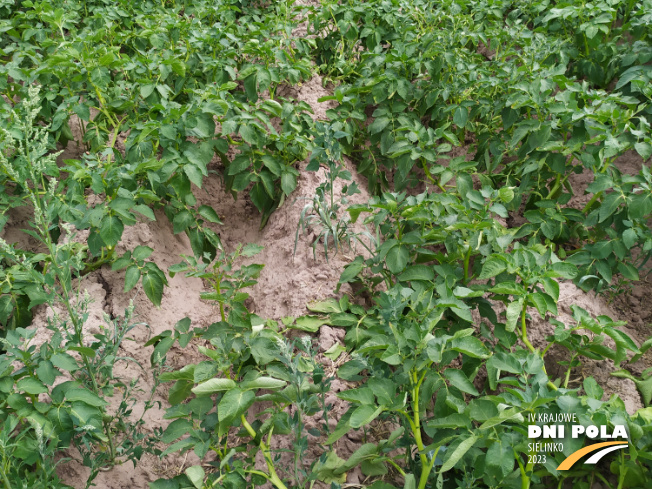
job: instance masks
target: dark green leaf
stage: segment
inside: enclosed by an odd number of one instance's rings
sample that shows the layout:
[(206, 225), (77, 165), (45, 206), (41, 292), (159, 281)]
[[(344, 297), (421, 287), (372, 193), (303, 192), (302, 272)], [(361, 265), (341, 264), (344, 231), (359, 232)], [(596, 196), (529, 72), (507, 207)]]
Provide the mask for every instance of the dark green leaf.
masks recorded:
[(217, 408), (219, 423), (219, 428), (220, 436), (224, 435), (227, 431), (232, 422), (247, 410), (256, 397), (253, 391), (243, 391), (237, 387), (226, 392), (220, 401)]
[(506, 324), (505, 329), (509, 332), (514, 332), (517, 323), (520, 318), (523, 307), (523, 300), (522, 298), (517, 301), (510, 303), (507, 308), (506, 313)]
[(453, 468), (458, 461), (470, 450), (477, 440), (477, 435), (471, 435), (471, 436), (463, 440), (450, 454), (445, 460), (440, 470), (440, 474)]
[(199, 207), (198, 211), (201, 216), (209, 222), (219, 224), (223, 224), (223, 223), (213, 208), (207, 205), (203, 205)]
[(51, 356), (51, 361), (54, 366), (62, 370), (73, 372), (80, 368), (77, 363), (73, 357), (65, 353), (57, 353)]
[(376, 407), (368, 405), (362, 405), (354, 410), (352, 414), (350, 419), (349, 424), (352, 428), (359, 428), (366, 425), (375, 419), (383, 411), (383, 407)]
[(433, 268), (423, 265), (414, 265), (405, 269), (405, 271), (399, 276), (399, 280), (404, 281), (420, 280), (429, 281), (433, 280), (435, 276)]
[(187, 433), (193, 429), (193, 423), (185, 419), (181, 418), (175, 420), (171, 422), (165, 430), (161, 439), (162, 442), (167, 444), (171, 443)]
[(214, 378), (201, 383), (192, 389), (192, 391), (195, 395), (200, 396), (210, 395), (216, 392), (226, 391), (234, 388), (238, 385), (231, 379), (219, 378)]
[(127, 292), (133, 288), (137, 283), (141, 276), (141, 272), (138, 266), (134, 264), (128, 267), (125, 274), (125, 281), (124, 292)]
[(80, 401), (91, 406), (96, 407), (102, 407), (108, 404), (102, 399), (95, 394), (88, 390), (83, 388), (70, 388), (65, 393), (65, 398), (70, 401)]
[(458, 338), (452, 341), (451, 346), (453, 350), (457, 351), (473, 358), (479, 358), (484, 359), (489, 357), (489, 351), (482, 341), (472, 336), (465, 336), (467, 337)]
[(457, 107), (454, 112), (453, 117), (453, 123), (461, 128), (465, 127), (468, 120), (468, 112), (467, 108), (463, 107)]
[(185, 231), (194, 221), (192, 214), (188, 210), (184, 209), (179, 212), (174, 216), (173, 221), (173, 230), (174, 234), (178, 234)]
[(107, 216), (102, 219), (99, 232), (102, 239), (107, 246), (115, 246), (119, 241), (122, 236), (124, 230), (124, 226), (121, 220), (115, 216)]
[(467, 376), (460, 370), (450, 368), (444, 371), (444, 377), (450, 381), (451, 385), (456, 387), (463, 392), (477, 396), (479, 394), (477, 390), (474, 386), (469, 380)]
[(409, 252), (406, 246), (397, 244), (389, 250), (386, 256), (386, 260), (387, 268), (394, 274), (398, 274), (404, 270), (406, 266), (409, 259)]
[(281, 189), (285, 195), (290, 195), (295, 189), (297, 185), (297, 176), (289, 172), (284, 172), (281, 176)]
[(164, 285), (162, 280), (158, 274), (153, 272), (148, 272), (143, 275), (142, 282), (143, 289), (145, 293), (152, 303), (157, 306), (160, 306), (163, 293), (163, 287)]
[(507, 267), (505, 262), (501, 259), (496, 257), (489, 257), (485, 262), (482, 268), (480, 275), (477, 279), (484, 280), (496, 276), (505, 271)]
[(604, 393), (604, 391), (595, 380), (593, 377), (588, 377), (584, 379), (583, 385), (585, 393), (590, 397), (595, 398), (593, 399), (601, 400)]
[(48, 389), (44, 386), (42, 382), (32, 377), (26, 377), (19, 380), (16, 384), (16, 389), (19, 391), (23, 391), (27, 393), (27, 394), (36, 395), (43, 393), (48, 392)]

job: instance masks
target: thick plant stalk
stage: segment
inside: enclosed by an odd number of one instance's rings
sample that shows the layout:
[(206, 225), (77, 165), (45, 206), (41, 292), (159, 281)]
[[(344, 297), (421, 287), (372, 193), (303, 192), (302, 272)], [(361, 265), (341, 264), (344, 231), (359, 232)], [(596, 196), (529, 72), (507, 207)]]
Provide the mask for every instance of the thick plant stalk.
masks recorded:
[[(262, 439), (259, 445), (264, 457), (269, 472), (269, 476), (262, 473), (258, 474), (268, 477), (266, 478), (279, 489), (288, 489), (287, 487), (280, 478), (275, 470), (269, 449), (273, 428), (269, 432), (267, 443), (265, 443)], [(255, 438), (257, 434), (253, 427), (248, 422), (243, 413), (241, 416), (241, 421), (246, 430), (252, 438)]]
[(470, 279), (469, 274), (469, 270), (470, 260), (472, 249), (471, 245), (469, 243), (467, 253), (465, 254), (464, 261), (464, 283), (466, 284), (468, 283)]
[(10, 483), (4, 470), (2, 470), (2, 473), (3, 481), (5, 485), (6, 489), (12, 489), (12, 487)]
[[(521, 339), (527, 347), (531, 353), (538, 354), (542, 361), (543, 361), (545, 353), (547, 349), (541, 354), (536, 350), (527, 337), (527, 333), (526, 314), (527, 304), (524, 304), (521, 315)], [(556, 386), (550, 381), (548, 381), (547, 386), (553, 390), (558, 390), (557, 386)], [(543, 369), (547, 376), (544, 364)]]
[(521, 338), (523, 342), (532, 353), (536, 353), (535, 349), (528, 339), (527, 335), (526, 312), (527, 306), (528, 305), (524, 304), (521, 315)]
[(527, 475), (527, 472), (532, 470), (532, 464), (529, 464), (525, 467), (524, 467), (519, 455), (515, 453), (515, 457), (517, 461), (521, 475), (521, 489), (529, 489), (531, 480)]
[(415, 439), (418, 448), (420, 453), (421, 467), (421, 473), (419, 479), (419, 484), (418, 489), (425, 489), (427, 482), (439, 449), (439, 446), (429, 461), (424, 450), (424, 446), (421, 434), (419, 403), (419, 393), (420, 387), (425, 379), (426, 373), (424, 372), (418, 380), (416, 371), (411, 372), (411, 378), (413, 382), (412, 394), (413, 402), (413, 420), (408, 419), (410, 423)]

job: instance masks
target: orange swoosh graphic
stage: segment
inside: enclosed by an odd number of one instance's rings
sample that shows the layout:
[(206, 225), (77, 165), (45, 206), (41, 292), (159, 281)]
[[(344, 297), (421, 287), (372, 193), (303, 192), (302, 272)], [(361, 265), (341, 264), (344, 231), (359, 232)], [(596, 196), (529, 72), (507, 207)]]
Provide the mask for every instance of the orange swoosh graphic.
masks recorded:
[(619, 445), (625, 445), (629, 442), (621, 441), (615, 441), (613, 442), (604, 442), (591, 445), (578, 450), (566, 458), (557, 468), (558, 471), (567, 470), (571, 468), (578, 460), (587, 454), (600, 449), (608, 446)]

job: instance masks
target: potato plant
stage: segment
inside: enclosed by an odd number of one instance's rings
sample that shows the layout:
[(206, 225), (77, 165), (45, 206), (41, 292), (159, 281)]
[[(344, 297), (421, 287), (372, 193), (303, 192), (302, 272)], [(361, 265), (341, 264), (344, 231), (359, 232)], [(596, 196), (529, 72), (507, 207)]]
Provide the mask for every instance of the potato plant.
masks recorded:
[[(384, 475), (395, 469), (404, 479), (406, 487), (545, 487), (553, 479), (581, 484), (589, 473), (585, 468), (562, 473), (555, 470), (565, 455), (550, 456), (540, 468), (528, 462), (527, 416), (536, 412), (581, 412), (582, 420), (626, 419), (639, 444), (650, 444), (649, 429), (637, 430), (646, 423), (644, 413), (629, 418), (616, 396), (603, 403), (603, 390), (590, 376), (580, 384), (570, 384), (570, 372), (585, 359), (612, 359), (617, 366), (627, 359), (628, 353), (641, 354), (637, 345), (618, 327), (624, 325), (604, 316), (595, 318), (579, 307), (572, 310), (577, 324), (571, 328), (554, 318), (548, 320), (557, 327), (548, 344), (537, 348), (527, 339), (531, 314), (558, 316), (559, 279), (572, 279), (577, 273), (576, 266), (562, 261), (549, 249), (540, 244), (522, 245), (490, 216), (491, 193), (486, 192), (485, 207), (478, 206), (481, 193), (467, 192), (468, 206), (476, 205), (487, 226), (477, 225), (471, 247), (460, 249), (461, 236), (470, 226), (463, 226), (456, 206), (439, 207), (435, 204), (450, 197), (440, 193), (410, 196), (386, 194), (381, 201), (366, 209), (354, 208), (351, 212), (373, 211), (368, 221), (377, 223), (385, 237), (375, 256), (365, 260), (357, 259), (345, 269), (340, 282), (358, 282), (371, 289), (375, 304), (371, 309), (347, 303), (327, 302), (312, 309), (327, 314), (326, 324), (347, 328), (346, 347), (353, 358), (339, 368), (338, 376), (361, 385), (338, 396), (352, 405), (328, 440), (334, 442), (350, 431), (360, 429), (377, 419), (405, 427), (401, 445), (406, 450), (398, 457), (389, 455), (382, 443), (363, 446), (365, 455), (361, 468), (365, 475)], [(626, 479), (625, 465), (638, 475), (650, 469), (648, 458), (621, 459), (618, 483), (637, 487), (638, 476)], [(569, 360), (561, 362), (566, 370), (562, 378), (549, 375), (547, 369), (553, 364), (546, 354), (555, 343), (569, 349)], [(566, 455), (581, 446), (579, 439), (563, 446)], [(483, 319), (479, 328), (474, 327), (474, 311)], [(616, 348), (605, 345), (605, 337), (611, 337)], [(442, 244), (439, 253), (431, 251), (435, 242)], [(350, 469), (343, 459), (339, 467), (342, 471)], [(372, 291), (383, 282), (388, 289)], [(495, 305), (504, 302), (503, 312)]]

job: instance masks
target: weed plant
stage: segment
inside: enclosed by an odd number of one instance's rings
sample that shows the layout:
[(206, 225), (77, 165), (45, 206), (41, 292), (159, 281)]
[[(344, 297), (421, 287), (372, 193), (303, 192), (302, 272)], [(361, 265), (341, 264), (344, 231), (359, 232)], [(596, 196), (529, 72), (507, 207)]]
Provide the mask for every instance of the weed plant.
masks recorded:
[[(33, 124), (38, 111), (38, 90), (34, 87), (21, 107), (22, 113), (14, 113), (21, 138), (17, 142), (9, 131), (3, 130), (5, 146), (0, 157), (0, 165), (16, 186), (16, 193), (29, 202), (33, 211), (32, 228), (24, 231), (37, 240), (42, 251), (30, 256), (20, 255), (5, 240), (0, 240), (0, 247), (13, 275), (30, 284), (26, 292), (30, 298), (29, 309), (44, 303), (54, 312), (48, 320), (49, 340), (39, 346), (32, 344), (38, 331), (19, 326), (15, 320), (2, 340), (3, 353), (0, 357), (2, 384), (0, 405), (6, 420), (2, 433), (4, 481), (7, 488), (23, 487), (22, 473), (36, 466), (40, 484), (58, 484), (52, 462), (55, 451), (74, 446), (81, 452), (83, 464), (92, 469), (86, 487), (90, 486), (100, 470), (127, 461), (137, 461), (145, 450), (154, 451), (153, 440), (142, 433), (143, 417), (130, 421), (138, 380), (126, 382), (115, 374), (114, 367), (118, 362), (135, 362), (132, 358), (120, 356), (120, 348), (127, 335), (137, 324), (133, 323), (133, 305), (126, 310), (124, 319), (103, 318), (107, 322), (89, 343), (86, 329), (90, 297), (81, 293), (80, 275), (84, 269), (84, 249), (76, 243), (70, 225), (63, 225), (64, 233), (59, 240), (53, 217), (67, 204), (58, 192), (56, 154), (48, 154), (48, 137), (45, 129)], [(117, 390), (122, 398), (114, 412), (105, 398), (114, 396)], [(153, 406), (151, 395), (145, 403), (143, 414)], [(23, 314), (17, 307), (11, 314)], [(67, 380), (57, 383), (58, 376)]]
[[(358, 232), (353, 229), (348, 216), (342, 212), (344, 207), (348, 204), (348, 197), (360, 193), (356, 183), (351, 181), (353, 175), (341, 164), (342, 154), (341, 147), (338, 140), (346, 136), (345, 132), (338, 130), (338, 125), (327, 125), (317, 121), (316, 126), (316, 135), (313, 142), (315, 147), (311, 155), (309, 164), (305, 167), (307, 171), (318, 171), (322, 165), (326, 167), (326, 180), (315, 189), (315, 196), (302, 208), (295, 238), (294, 254), (296, 250), (300, 231), (305, 234), (309, 230), (313, 232), (315, 236), (312, 246), (315, 259), (317, 244), (323, 243), (325, 255), (328, 261), (328, 251), (332, 244), (336, 254), (346, 248), (353, 250), (355, 244), (360, 243), (369, 251), (369, 247), (362, 241), (362, 237), (368, 237), (371, 245), (374, 241), (373, 237), (366, 231)], [(349, 183), (343, 185), (340, 196), (336, 198), (335, 181), (339, 178)]]

